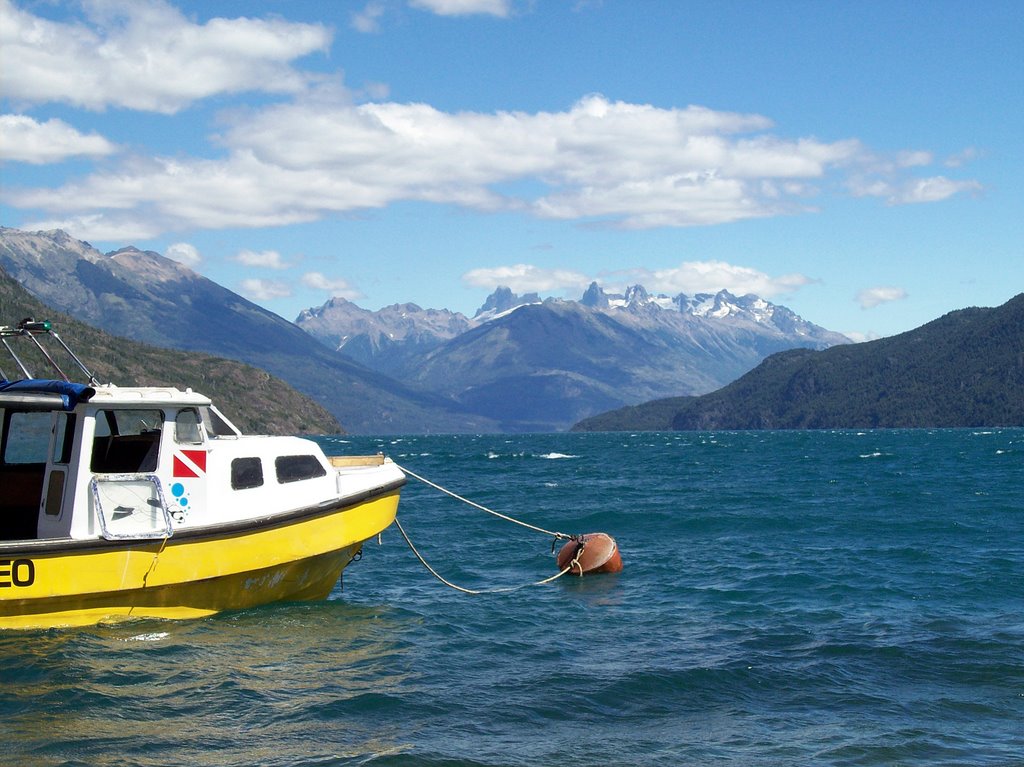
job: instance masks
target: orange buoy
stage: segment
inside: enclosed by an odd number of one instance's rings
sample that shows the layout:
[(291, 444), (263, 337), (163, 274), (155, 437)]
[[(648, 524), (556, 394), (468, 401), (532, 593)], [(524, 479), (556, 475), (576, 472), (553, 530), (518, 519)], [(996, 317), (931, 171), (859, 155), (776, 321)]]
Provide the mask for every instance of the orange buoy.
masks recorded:
[(570, 567), (570, 574), (580, 575), (602, 573), (618, 573), (624, 568), (616, 541), (609, 535), (600, 532), (581, 535), (563, 545), (557, 556), (557, 566), (560, 571)]

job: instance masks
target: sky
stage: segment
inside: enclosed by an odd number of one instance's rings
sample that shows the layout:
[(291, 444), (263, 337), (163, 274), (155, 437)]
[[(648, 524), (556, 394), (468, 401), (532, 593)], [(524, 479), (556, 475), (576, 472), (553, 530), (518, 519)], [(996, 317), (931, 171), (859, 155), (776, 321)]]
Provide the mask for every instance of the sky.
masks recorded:
[(403, 302), (473, 314), (497, 286), (576, 300), (593, 280), (610, 293), (638, 283), (655, 293), (751, 292), (860, 341), (910, 330), (957, 308), (1000, 305), (1024, 289), (1024, 5), (1017, 0), (756, 0), (201, 0), (0, 0), (0, 225), (33, 231), (59, 228), (105, 252), (131, 246), (163, 253), (289, 320), (337, 295), (372, 310)]

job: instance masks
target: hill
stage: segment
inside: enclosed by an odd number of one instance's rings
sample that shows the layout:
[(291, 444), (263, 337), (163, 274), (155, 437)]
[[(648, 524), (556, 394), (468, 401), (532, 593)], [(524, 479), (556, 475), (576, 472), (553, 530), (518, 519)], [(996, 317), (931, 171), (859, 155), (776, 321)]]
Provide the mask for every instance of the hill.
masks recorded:
[[(75, 351), (98, 380), (125, 386), (142, 385), (189, 387), (210, 397), (218, 408), (244, 432), (262, 434), (339, 433), (341, 428), (336, 419), (322, 407), (266, 372), (238, 362), (201, 354), (167, 350), (112, 336), (57, 312), (38, 301), (0, 268), (0, 324), (13, 324), (26, 317), (51, 320), (63, 340)], [(16, 370), (7, 358), (1, 357), (4, 373), (16, 378)], [(45, 375), (44, 370), (30, 368), (35, 375)]]
[(861, 344), (838, 346), (821, 351), (793, 350), (773, 355), (749, 373), (725, 387), (704, 396), (668, 398), (591, 417), (574, 425), (574, 431), (659, 430), (952, 427), (974, 427), (1024, 425), (1024, 293), (996, 308), (971, 308), (952, 312), (917, 329), (895, 336)]

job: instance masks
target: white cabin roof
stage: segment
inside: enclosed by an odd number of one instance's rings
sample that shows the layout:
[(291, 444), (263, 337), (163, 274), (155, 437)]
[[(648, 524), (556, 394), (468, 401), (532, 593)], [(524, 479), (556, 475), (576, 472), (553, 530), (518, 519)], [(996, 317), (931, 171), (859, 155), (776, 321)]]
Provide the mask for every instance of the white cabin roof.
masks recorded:
[(94, 405), (115, 405), (136, 406), (144, 403), (148, 405), (162, 405), (178, 407), (191, 406), (208, 406), (212, 404), (210, 398), (189, 388), (183, 391), (174, 387), (121, 387), (111, 384), (94, 386), (95, 393), (88, 402)]

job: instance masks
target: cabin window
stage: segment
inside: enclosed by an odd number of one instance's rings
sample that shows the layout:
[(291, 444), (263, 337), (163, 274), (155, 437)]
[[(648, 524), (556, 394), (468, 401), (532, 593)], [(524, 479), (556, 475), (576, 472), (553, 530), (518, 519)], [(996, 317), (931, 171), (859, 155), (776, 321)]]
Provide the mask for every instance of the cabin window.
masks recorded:
[(17, 464), (45, 464), (49, 454), (51, 423), (51, 412), (20, 412), (16, 411), (8, 413), (3, 446), (3, 463), (8, 465)]
[(315, 455), (293, 455), (291, 456), (280, 456), (275, 459), (275, 467), (279, 484), (304, 480), (322, 476), (327, 473)]
[(203, 441), (201, 432), (199, 427), (200, 419), (198, 412), (193, 408), (178, 410), (175, 420), (175, 441), (180, 444), (187, 444), (191, 445), (202, 444)]
[(263, 486), (263, 476), (262, 463), (260, 459), (255, 457), (233, 459), (231, 463), (231, 485), (234, 490), (248, 489)]
[(91, 470), (97, 473), (135, 473), (155, 471), (158, 465), (160, 433), (163, 422), (163, 412), (158, 410), (111, 410), (98, 410), (95, 420), (95, 434), (92, 451)]

